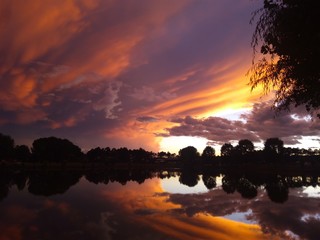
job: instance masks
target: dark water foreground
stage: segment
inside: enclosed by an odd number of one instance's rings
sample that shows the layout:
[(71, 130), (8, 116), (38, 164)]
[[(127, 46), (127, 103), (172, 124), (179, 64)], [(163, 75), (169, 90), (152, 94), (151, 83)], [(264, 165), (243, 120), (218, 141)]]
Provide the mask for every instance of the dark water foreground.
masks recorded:
[(208, 169), (196, 170), (189, 166), (174, 170), (157, 170), (121, 168), (117, 169), (102, 169), (96, 168), (84, 170), (48, 169), (0, 169), (0, 239), (151, 239), (311, 239), (320, 239), (320, 177), (312, 171), (286, 174), (282, 173), (260, 173), (232, 171), (219, 172)]

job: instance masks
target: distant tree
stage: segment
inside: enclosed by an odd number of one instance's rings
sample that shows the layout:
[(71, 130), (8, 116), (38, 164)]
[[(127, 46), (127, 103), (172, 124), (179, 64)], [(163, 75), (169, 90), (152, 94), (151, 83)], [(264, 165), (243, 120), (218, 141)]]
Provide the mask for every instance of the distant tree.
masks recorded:
[(192, 146), (189, 146), (185, 148), (179, 150), (179, 156), (183, 161), (187, 162), (191, 162), (197, 159), (198, 157), (199, 159), (199, 154), (196, 148)]
[(167, 157), (167, 153), (163, 151), (162, 151), (158, 153), (158, 157), (160, 158), (164, 158)]
[(103, 161), (105, 157), (105, 153), (103, 149), (99, 147), (95, 147), (97, 148), (90, 149), (87, 153), (86, 155), (89, 161), (92, 162), (99, 162)]
[(97, 162), (101, 162), (106, 160), (107, 156), (107, 152), (103, 149), (99, 147), (92, 149), (87, 152), (86, 155), (88, 160), (92, 162), (92, 161)]
[(153, 157), (153, 153), (151, 152), (149, 152), (141, 148), (137, 149), (135, 149), (131, 151), (131, 157), (133, 161), (138, 162), (146, 162), (151, 161)]
[(173, 153), (168, 152), (170, 151), (166, 152), (163, 151), (159, 152), (158, 151), (157, 157), (160, 158), (165, 158), (169, 159), (170, 158), (174, 158), (175, 156), (175, 154)]
[(15, 145), (14, 151), (14, 155), (16, 160), (23, 162), (30, 161), (31, 159), (31, 153), (29, 147), (25, 145), (17, 145), (16, 147)]
[(283, 153), (283, 145), (284, 145), (283, 141), (278, 138), (268, 138), (265, 142), (264, 146), (264, 150), (266, 153), (273, 154), (278, 154), (278, 155)]
[(233, 152), (234, 148), (232, 145), (233, 144), (227, 143), (226, 143), (222, 145), (220, 152), (221, 152), (221, 156), (231, 156)]
[(40, 161), (58, 162), (71, 161), (77, 161), (81, 160), (82, 156), (82, 153), (80, 148), (68, 140), (66, 139), (62, 139), (54, 137), (50, 137), (46, 138), (41, 138), (34, 141), (32, 145), (32, 153), (35, 160)]
[(261, 84), (268, 93), (272, 88), (276, 90), (274, 106), (277, 110), (287, 109), (292, 105), (296, 106), (301, 105), (305, 105), (307, 110), (318, 110), (320, 106), (319, 81), (320, 77), (320, 67), (319, 63), (320, 47), (320, 17), (320, 0), (264, 0), (264, 6), (255, 12), (254, 17), (259, 16), (253, 36), (252, 45), (255, 52), (260, 50), (261, 56), (258, 61), (254, 61), (250, 73), (250, 83), (253, 89)]
[(113, 151), (115, 151), (115, 156), (117, 161), (124, 162), (129, 162), (131, 157), (130, 155), (130, 151), (129, 149), (125, 147), (122, 147)]
[(176, 158), (176, 154), (174, 153), (170, 153), (168, 150), (167, 154), (166, 152), (167, 158), (171, 159)]
[(300, 152), (298, 148), (294, 148), (288, 147), (287, 148), (283, 148), (283, 154), (287, 156), (292, 156), (299, 155), (299, 151)]
[(215, 149), (210, 146), (206, 146), (202, 153), (201, 158), (204, 160), (209, 161), (213, 159), (215, 155)]
[(10, 136), (6, 135), (4, 135), (0, 133), (0, 160), (4, 160), (11, 159), (13, 157), (14, 147), (14, 141)]
[(254, 146), (252, 142), (250, 140), (246, 139), (243, 139), (239, 141), (237, 146), (236, 147), (236, 151), (241, 155), (246, 155), (254, 151)]

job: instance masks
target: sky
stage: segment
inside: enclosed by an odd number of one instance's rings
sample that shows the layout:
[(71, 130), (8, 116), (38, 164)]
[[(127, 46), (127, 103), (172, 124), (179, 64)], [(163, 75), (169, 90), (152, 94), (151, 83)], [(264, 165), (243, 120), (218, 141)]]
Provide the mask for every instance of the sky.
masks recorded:
[(69, 139), (85, 151), (95, 147), (115, 147), (142, 148), (152, 151), (167, 151), (176, 152), (181, 148), (192, 145), (200, 151), (208, 144), (218, 148), (225, 142), (235, 143), (241, 139), (247, 138), (259, 146), (269, 137), (279, 137), (287, 144), (303, 147), (319, 147), (320, 120), (307, 117), (303, 107), (276, 115), (271, 109), (272, 93), (264, 97), (259, 89), (252, 92), (248, 84), (249, 78), (246, 74), (251, 66), (253, 54), (250, 44), (255, 25), (249, 24), (253, 11), (262, 6), (262, 1), (256, 0), (174, 0), (121, 0), (35, 0), (26, 2), (17, 0), (3, 0), (0, 5), (0, 132), (12, 136), (17, 144), (31, 145), (34, 139), (52, 136)]

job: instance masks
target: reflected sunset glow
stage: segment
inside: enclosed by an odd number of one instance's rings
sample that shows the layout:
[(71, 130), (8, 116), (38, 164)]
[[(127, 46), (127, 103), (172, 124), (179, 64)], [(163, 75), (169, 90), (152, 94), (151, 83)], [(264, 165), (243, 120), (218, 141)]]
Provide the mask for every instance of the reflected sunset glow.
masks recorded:
[(177, 216), (174, 212), (179, 210), (182, 206), (172, 203), (169, 199), (167, 195), (162, 196), (164, 192), (163, 186), (157, 178), (153, 180), (148, 180), (141, 186), (134, 183), (130, 183), (124, 192), (120, 187), (118, 190), (110, 192), (107, 190), (100, 193), (108, 200), (121, 205), (124, 209), (123, 210), (131, 213), (138, 213), (134, 216), (134, 220), (151, 227), (171, 237), (179, 239), (218, 239), (229, 240), (237, 238), (238, 239), (268, 239), (261, 231), (260, 225), (243, 223), (209, 215), (208, 214), (200, 213), (190, 217), (183, 214)]

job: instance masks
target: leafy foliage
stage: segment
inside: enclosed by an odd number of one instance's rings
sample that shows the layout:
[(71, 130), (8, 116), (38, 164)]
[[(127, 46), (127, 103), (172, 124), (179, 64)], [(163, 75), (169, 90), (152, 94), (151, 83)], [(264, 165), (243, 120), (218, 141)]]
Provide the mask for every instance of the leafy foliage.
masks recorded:
[(239, 140), (237, 147), (236, 145), (236, 150), (238, 154), (243, 155), (245, 155), (254, 151), (254, 146), (252, 142), (250, 140), (246, 139), (241, 139), (243, 140)]
[(81, 149), (68, 140), (66, 139), (62, 139), (54, 137), (51, 137), (47, 138), (42, 138), (36, 139), (33, 143), (32, 148), (32, 152), (35, 159), (35, 160), (42, 161), (54, 162), (73, 161), (79, 161), (80, 158), (81, 160), (82, 154)]
[(226, 143), (222, 145), (221, 150), (221, 156), (231, 156), (233, 152), (234, 148), (232, 145), (233, 144), (227, 143)]
[[(266, 93), (273, 89), (277, 90), (274, 103), (275, 109), (279, 110), (288, 109), (292, 106), (305, 105), (308, 111), (314, 111), (320, 109), (320, 95), (318, 91), (320, 78), (320, 63), (319, 59), (320, 51), (320, 2), (317, 0), (264, 0), (264, 6), (255, 12), (252, 21), (259, 15), (252, 41), (252, 45), (255, 55), (251, 69), (249, 70), (250, 80), (250, 84), (253, 89), (260, 85), (262, 85)], [(254, 60), (257, 56), (261, 57), (258, 61)], [(258, 55), (259, 48), (261, 54)]]
[(182, 160), (186, 162), (191, 162), (196, 160), (199, 156), (199, 154), (196, 148), (192, 146), (189, 146), (179, 150), (179, 155)]
[(264, 150), (269, 153), (278, 154), (282, 154), (283, 152), (283, 146), (284, 144), (282, 140), (278, 138), (270, 138), (266, 140), (264, 146), (265, 144)]
[(215, 155), (215, 150), (214, 148), (210, 146), (206, 146), (202, 153), (201, 157), (203, 157), (201, 158), (207, 161), (209, 161), (213, 159)]

